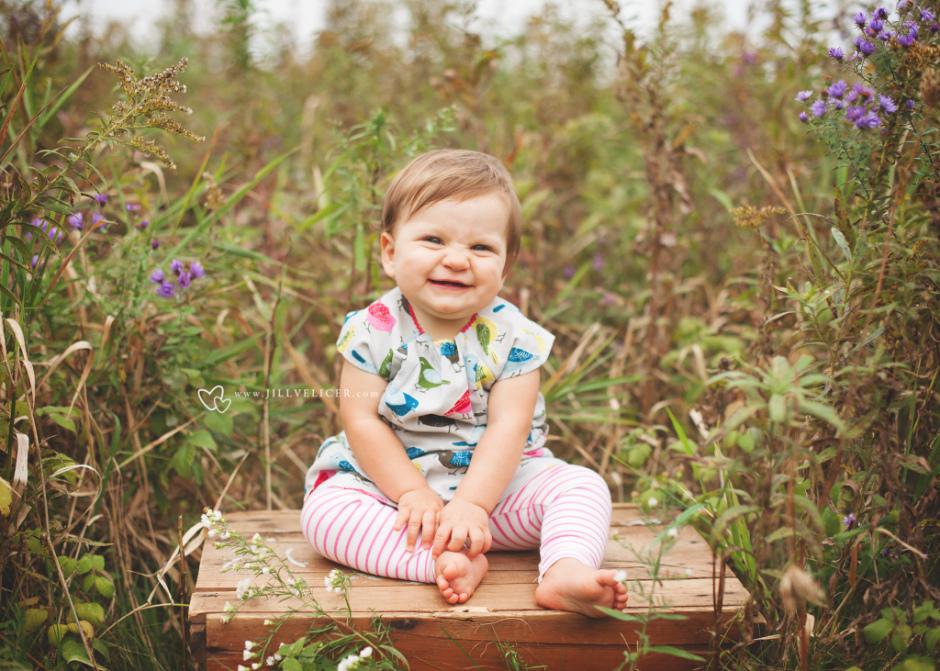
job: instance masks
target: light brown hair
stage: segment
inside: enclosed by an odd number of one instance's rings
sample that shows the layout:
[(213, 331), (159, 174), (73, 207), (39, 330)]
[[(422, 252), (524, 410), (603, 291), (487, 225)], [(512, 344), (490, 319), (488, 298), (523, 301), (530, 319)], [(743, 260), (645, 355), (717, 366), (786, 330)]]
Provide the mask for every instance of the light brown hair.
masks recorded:
[(508, 273), (519, 254), (522, 222), (522, 210), (509, 172), (498, 159), (477, 151), (446, 149), (427, 152), (415, 158), (396, 175), (385, 194), (382, 211), (382, 230), (393, 236), (396, 224), (407, 220), (420, 210), (437, 202), (450, 199), (460, 202), (481, 196), (497, 193), (505, 197), (510, 210), (506, 236), (507, 254), (503, 274)]

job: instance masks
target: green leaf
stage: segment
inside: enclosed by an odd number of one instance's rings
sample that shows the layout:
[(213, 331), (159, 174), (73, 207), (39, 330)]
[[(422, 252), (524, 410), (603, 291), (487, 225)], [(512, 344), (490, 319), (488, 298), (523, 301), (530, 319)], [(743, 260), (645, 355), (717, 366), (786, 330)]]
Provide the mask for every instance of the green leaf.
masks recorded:
[(191, 468), (192, 464), (195, 459), (196, 449), (193, 444), (188, 442), (179, 447), (172, 460), (171, 465), (183, 478), (191, 478)]
[(13, 497), (13, 493), (12, 489), (6, 480), (0, 477), (0, 514), (5, 516), (10, 514)]
[(97, 555), (92, 555), (91, 557), (93, 566), (95, 570), (99, 571), (103, 571), (105, 566), (105, 561), (103, 556)]
[(786, 399), (781, 395), (773, 393), (768, 404), (769, 413), (771, 420), (779, 424), (785, 423), (786, 415)]
[(95, 585), (99, 593), (106, 598), (110, 598), (114, 595), (115, 589), (115, 584), (106, 578), (101, 576), (96, 576)]
[(834, 427), (840, 432), (844, 432), (846, 428), (844, 423), (833, 408), (824, 404), (804, 399), (800, 401), (799, 406), (800, 411), (827, 422)]
[(96, 575), (93, 573), (88, 573), (85, 577), (83, 581), (82, 586), (85, 592), (91, 593), (95, 586)]
[(296, 658), (292, 657), (287, 657), (282, 662), (281, 666), (284, 671), (304, 671), (302, 665)]
[(832, 235), (849, 262), (853, 261), (852, 255), (845, 238), (841, 231), (834, 227), (831, 230)]
[(48, 631), (48, 641), (51, 646), (58, 646), (59, 642), (69, 633), (68, 626), (64, 624), (52, 624)]
[[(65, 660), (70, 663), (75, 662), (83, 664), (93, 668), (95, 665), (88, 658), (84, 647), (80, 640), (70, 637), (66, 637), (62, 643), (62, 653)], [(108, 671), (102, 665), (97, 664), (98, 671)]]
[(40, 629), (45, 623), (48, 616), (48, 611), (44, 608), (31, 608), (26, 610), (24, 625), (24, 629), (27, 634), (32, 633)]
[(890, 634), (894, 627), (893, 623), (885, 619), (880, 619), (864, 627), (863, 633), (869, 643), (878, 643), (885, 639)]
[[(187, 443), (198, 447), (202, 447), (214, 452), (217, 450), (217, 445), (210, 432), (206, 430), (199, 430), (194, 432), (187, 437)], [(221, 414), (219, 413), (211, 413), (214, 414)]]
[(233, 430), (233, 419), (231, 415), (226, 413), (211, 412), (203, 417), (203, 424), (209, 429), (217, 432), (227, 437), (231, 437)]
[(78, 562), (77, 568), (80, 575), (83, 575), (89, 572), (93, 567), (93, 562), (91, 556), (86, 554), (87, 555), (82, 556)]
[(67, 577), (71, 576), (73, 572), (74, 573), (78, 566), (78, 561), (70, 557), (60, 557), (59, 561), (64, 574)]
[(702, 662), (706, 661), (705, 659), (692, 653), (682, 649), (669, 646), (661, 646), (652, 646), (645, 649), (649, 652), (656, 652), (662, 654), (666, 654), (685, 659)]
[(89, 603), (75, 602), (75, 608), (80, 620), (85, 620), (97, 627), (102, 626), (105, 621), (105, 615), (103, 607), (97, 603)]
[(924, 637), (924, 644), (930, 654), (934, 654), (934, 651), (940, 638), (940, 628), (933, 628), (926, 633)]

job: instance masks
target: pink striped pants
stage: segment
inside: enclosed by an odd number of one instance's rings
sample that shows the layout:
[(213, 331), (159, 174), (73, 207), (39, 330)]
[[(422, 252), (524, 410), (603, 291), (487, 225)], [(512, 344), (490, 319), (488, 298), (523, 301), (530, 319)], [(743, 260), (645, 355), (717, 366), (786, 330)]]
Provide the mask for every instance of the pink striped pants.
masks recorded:
[[(575, 464), (549, 468), (512, 494), (503, 496), (489, 518), (489, 530), (493, 538), (491, 550), (525, 550), (540, 548), (539, 583), (550, 566), (560, 559), (569, 557), (599, 569), (606, 547), (611, 516), (611, 499), (608, 487), (597, 473)], [(306, 538), (317, 552), (333, 561), (369, 574), (428, 583), (436, 583), (435, 566), (431, 549), (422, 549), (419, 535), (416, 552), (406, 550), (407, 523), (398, 532), (393, 529), (398, 509), (358, 490), (323, 485), (308, 493), (301, 515), (301, 525)]]

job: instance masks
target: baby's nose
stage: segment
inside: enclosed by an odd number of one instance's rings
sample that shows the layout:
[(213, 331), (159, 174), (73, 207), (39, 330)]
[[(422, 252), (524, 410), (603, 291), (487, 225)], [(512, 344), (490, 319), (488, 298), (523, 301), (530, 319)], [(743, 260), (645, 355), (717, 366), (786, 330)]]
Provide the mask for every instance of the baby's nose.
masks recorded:
[(450, 268), (463, 269), (469, 266), (469, 261), (466, 253), (455, 249), (449, 249), (445, 255), (443, 261), (444, 265)]

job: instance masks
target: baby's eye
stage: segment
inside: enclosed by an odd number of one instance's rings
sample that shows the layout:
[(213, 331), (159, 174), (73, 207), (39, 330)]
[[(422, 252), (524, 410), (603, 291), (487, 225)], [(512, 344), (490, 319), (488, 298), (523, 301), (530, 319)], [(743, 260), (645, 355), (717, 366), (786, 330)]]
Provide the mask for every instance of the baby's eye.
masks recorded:
[(484, 251), (490, 251), (490, 247), (480, 244), (481, 245), (476, 245), (475, 244), (474, 249), (478, 249)]
[(441, 244), (441, 240), (437, 237), (433, 236), (428, 236), (423, 239), (426, 241), (431, 242), (435, 244)]

